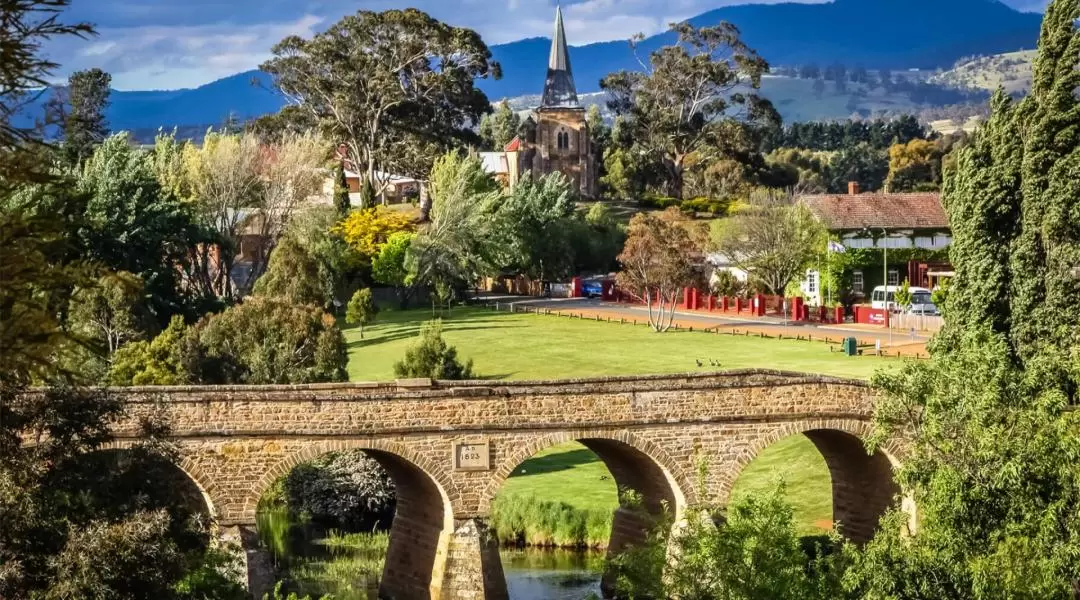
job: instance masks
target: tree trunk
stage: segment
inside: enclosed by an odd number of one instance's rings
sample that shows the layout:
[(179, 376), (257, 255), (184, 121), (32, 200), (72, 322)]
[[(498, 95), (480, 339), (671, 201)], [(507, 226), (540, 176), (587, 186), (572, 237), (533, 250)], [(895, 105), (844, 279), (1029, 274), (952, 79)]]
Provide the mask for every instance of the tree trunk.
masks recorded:
[(665, 161), (668, 173), (668, 181), (666, 187), (666, 191), (668, 195), (681, 201), (683, 198), (684, 168), (683, 164), (685, 157), (684, 155), (677, 155)]

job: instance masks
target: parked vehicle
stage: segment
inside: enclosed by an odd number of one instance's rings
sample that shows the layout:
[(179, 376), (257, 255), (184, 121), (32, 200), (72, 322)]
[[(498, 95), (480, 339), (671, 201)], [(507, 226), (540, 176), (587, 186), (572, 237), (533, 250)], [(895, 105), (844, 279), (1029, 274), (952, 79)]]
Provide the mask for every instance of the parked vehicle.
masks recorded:
[(583, 282), (582, 290), (585, 297), (590, 298), (598, 298), (603, 296), (603, 285), (601, 281), (595, 280), (588, 280)]
[[(892, 312), (906, 311), (910, 307), (901, 307), (895, 301), (895, 293), (901, 289), (901, 286), (895, 285), (888, 286), (878, 286), (873, 289), (871, 300), (871, 306), (875, 309), (886, 309)], [(936, 311), (936, 307), (930, 301), (931, 290), (920, 287), (910, 287), (909, 290), (912, 295), (912, 302), (911, 307), (919, 306), (921, 310), (928, 310), (927, 304)]]
[(922, 288), (912, 288), (912, 302), (906, 311), (910, 314), (928, 316), (939, 316), (940, 312), (938, 308), (931, 300), (931, 292)]

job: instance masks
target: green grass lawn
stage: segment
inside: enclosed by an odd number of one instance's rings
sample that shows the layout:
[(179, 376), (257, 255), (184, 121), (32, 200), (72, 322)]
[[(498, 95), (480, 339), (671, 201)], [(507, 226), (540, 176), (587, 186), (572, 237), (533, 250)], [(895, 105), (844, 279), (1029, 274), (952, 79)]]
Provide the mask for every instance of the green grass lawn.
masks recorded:
[[(696, 359), (720, 361), (721, 366), (700, 369), (768, 368), (866, 379), (881, 366), (898, 365), (898, 361), (866, 356), (848, 358), (820, 343), (686, 332), (655, 333), (646, 327), (532, 314), (499, 312), (481, 308), (457, 308), (443, 323), (445, 340), (457, 347), (460, 357), (473, 359), (477, 376), (495, 379), (546, 379), (629, 374), (654, 374), (697, 371)], [(584, 513), (611, 513), (618, 503), (615, 483), (599, 458), (577, 442), (548, 448), (518, 466), (499, 494), (506, 507), (527, 500), (564, 504)], [(808, 438), (794, 435), (769, 447), (741, 473), (732, 497), (772, 490), (782, 479), (801, 532), (819, 533), (832, 519), (830, 479), (823, 459)], [(431, 318), (430, 310), (380, 312), (377, 324), (366, 329), (362, 340), (356, 327), (344, 331), (349, 347), (349, 376), (353, 381), (392, 380), (394, 366), (417, 335), (423, 322)], [(592, 540), (600, 531), (594, 526), (587, 535)], [(551, 535), (525, 536), (551, 541)], [(541, 518), (555, 522), (555, 516)]]
[(551, 447), (541, 451), (517, 467), (500, 490), (499, 496), (528, 496), (550, 501), (561, 502), (580, 510), (614, 510), (618, 504), (616, 484), (607, 468), (597, 455), (580, 443), (571, 442)]
[(794, 435), (779, 441), (764, 450), (741, 473), (732, 492), (732, 501), (753, 494), (770, 493), (782, 482), (784, 483), (787, 502), (792, 506), (797, 527), (804, 534), (819, 534), (832, 528), (832, 502), (831, 479), (824, 459), (811, 441), (803, 435)]
[[(505, 483), (496, 502), (511, 503), (531, 500), (566, 504), (580, 511), (601, 511), (610, 514), (618, 505), (617, 489), (608, 469), (596, 455), (579, 443), (571, 442), (543, 450), (519, 466)], [(793, 508), (796, 525), (802, 534), (818, 534), (828, 529), (832, 521), (831, 480), (823, 458), (807, 437), (796, 435), (782, 440), (766, 449), (744, 469), (733, 490), (732, 500), (752, 494), (772, 492), (783, 480), (787, 500)]]
[[(533, 314), (496, 312), (486, 308), (455, 308), (452, 316), (443, 320), (444, 338), (458, 349), (460, 358), (472, 359), (478, 377), (494, 379), (547, 379), (618, 375), (680, 373), (696, 371), (747, 368), (767, 368), (866, 379), (882, 365), (898, 365), (898, 361), (869, 356), (847, 357), (819, 342), (767, 339), (682, 331), (659, 334), (646, 327)], [(376, 325), (365, 328), (363, 340), (357, 327), (344, 330), (349, 349), (349, 376), (352, 381), (373, 381), (394, 379), (393, 367), (416, 337), (423, 322), (431, 317), (430, 309), (380, 312)], [(719, 361), (721, 367), (697, 367), (696, 359)]]

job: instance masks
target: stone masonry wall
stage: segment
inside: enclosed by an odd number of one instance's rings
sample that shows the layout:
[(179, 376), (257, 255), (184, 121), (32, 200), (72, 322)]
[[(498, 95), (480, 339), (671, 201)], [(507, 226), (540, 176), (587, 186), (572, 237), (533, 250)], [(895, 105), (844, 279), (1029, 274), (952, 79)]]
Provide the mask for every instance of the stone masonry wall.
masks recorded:
[[(771, 371), (742, 371), (725, 373), (517, 383), (404, 381), (393, 384), (343, 384), (294, 386), (134, 388), (114, 391), (126, 400), (129, 418), (114, 428), (120, 447), (137, 439), (139, 418), (155, 411), (166, 415), (183, 458), (181, 467), (201, 486), (218, 521), (225, 526), (254, 524), (257, 500), (273, 481), (297, 465), (328, 452), (351, 448), (365, 449), (389, 469), (399, 489), (399, 504), (381, 593), (387, 597), (420, 597), (466, 598), (502, 597), (483, 529), (492, 502), (506, 477), (522, 462), (540, 450), (565, 441), (581, 440), (606, 462), (619, 486), (637, 491), (647, 512), (680, 511), (693, 504), (725, 502), (741, 469), (762, 450), (785, 436), (807, 432), (824, 456), (832, 474), (836, 514), (853, 538), (866, 539), (898, 491), (890, 478), (896, 449), (868, 456), (859, 439), (868, 432), (874, 396), (862, 382)], [(637, 537), (632, 527), (620, 528), (611, 547), (633, 543)], [(471, 444), (472, 464), (458, 465), (454, 458), (460, 444)], [(483, 591), (470, 582), (483, 581)]]

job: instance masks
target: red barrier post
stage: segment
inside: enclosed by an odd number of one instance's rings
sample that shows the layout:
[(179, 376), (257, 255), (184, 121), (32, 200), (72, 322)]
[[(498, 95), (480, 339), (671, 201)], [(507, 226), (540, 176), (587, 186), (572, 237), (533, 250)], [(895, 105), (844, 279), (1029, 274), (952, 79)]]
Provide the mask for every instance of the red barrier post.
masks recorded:
[(709, 311), (715, 311), (716, 307), (716, 299), (714, 295), (710, 294), (707, 298), (707, 306)]
[(736, 298), (735, 301), (735, 309), (736, 313), (741, 313), (742, 311), (742, 299), (740, 298)]
[(764, 295), (758, 294), (754, 298), (753, 305), (754, 309), (753, 314), (757, 316), (764, 316), (766, 313), (766, 300)]
[(729, 309), (729, 299), (726, 295), (721, 298), (721, 302), (722, 310), (726, 313)]
[(834, 322), (839, 324), (844, 323), (845, 319), (845, 315), (843, 306), (835, 306), (834, 309)]
[(574, 277), (572, 280), (572, 298), (580, 298), (584, 296), (583, 287), (583, 280), (579, 277)]

